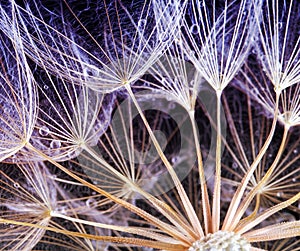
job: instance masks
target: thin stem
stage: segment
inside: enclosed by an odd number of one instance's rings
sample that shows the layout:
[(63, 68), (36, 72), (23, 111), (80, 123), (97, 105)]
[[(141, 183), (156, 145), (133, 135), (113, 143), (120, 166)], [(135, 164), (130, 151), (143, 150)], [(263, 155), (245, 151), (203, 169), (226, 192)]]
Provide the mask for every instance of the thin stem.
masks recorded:
[(146, 230), (140, 227), (136, 227), (120, 226), (113, 225), (100, 223), (97, 222), (84, 220), (64, 215), (55, 211), (51, 211), (50, 213), (51, 217), (55, 217), (77, 223), (91, 226), (101, 228), (107, 229), (124, 232), (142, 236), (153, 239), (159, 241), (163, 241), (168, 243), (179, 244), (184, 244), (176, 240), (167, 236), (160, 234), (150, 230)]
[(106, 242), (111, 243), (119, 243), (132, 245), (137, 246), (149, 247), (161, 250), (176, 251), (185, 251), (186, 247), (182, 245), (178, 244), (173, 244), (156, 241), (142, 239), (134, 238), (122, 237), (102, 236), (83, 233), (70, 231), (63, 229), (56, 228), (44, 226), (42, 225), (23, 222), (11, 220), (1, 219), (0, 217), (0, 223), (3, 223), (27, 227), (41, 229), (49, 231), (63, 234), (67, 236), (71, 236), (89, 239), (92, 240), (97, 240)]
[[(234, 229), (238, 223), (238, 222), (243, 215), (246, 210), (251, 202), (254, 196), (258, 194), (261, 189), (266, 183), (269, 180), (281, 157), (285, 148), (288, 132), (290, 127), (289, 126), (285, 126), (284, 128), (284, 132), (281, 144), (276, 156), (271, 166), (268, 170), (267, 172), (261, 180), (255, 187), (255, 188), (251, 190), (244, 200), (242, 201), (241, 205), (238, 210), (235, 218), (231, 225), (231, 229)], [(254, 210), (254, 212), (242, 222), (244, 223), (244, 222), (248, 223), (252, 221), (255, 216), (256, 216), (257, 210)], [(237, 229), (240, 229), (245, 224), (240, 224)], [(257, 205), (256, 208), (258, 207)]]
[(26, 148), (38, 154), (46, 160), (57, 167), (62, 171), (89, 188), (102, 195), (132, 212), (136, 214), (147, 221), (148, 223), (152, 224), (163, 231), (176, 239), (185, 239), (184, 236), (170, 225), (161, 221), (156, 217), (155, 217), (143, 210), (133, 205), (128, 202), (113, 195), (83, 179), (79, 177), (75, 174), (70, 171), (66, 168), (55, 161), (53, 159), (37, 149), (29, 143), (27, 143)]
[(133, 181), (129, 179), (125, 176), (118, 172), (111, 166), (101, 158), (89, 147), (85, 145), (82, 145), (83, 149), (87, 151), (90, 155), (102, 164), (109, 170), (116, 174), (125, 184), (130, 186), (132, 190), (140, 194), (149, 200), (155, 208), (159, 210), (160, 214), (161, 213), (172, 223), (179, 229), (180, 229), (185, 236), (190, 236), (197, 237), (196, 233), (191, 230), (190, 226), (186, 224), (174, 210), (164, 202), (156, 198), (142, 189)]
[(278, 114), (278, 110), (279, 98), (281, 93), (279, 89), (276, 92), (276, 100), (275, 107), (274, 116), (270, 132), (267, 138), (254, 161), (253, 162), (245, 176), (243, 178), (233, 197), (226, 215), (222, 229), (230, 229), (231, 227), (232, 222), (235, 217), (236, 212), (239, 205), (243, 196), (248, 183), (257, 167), (261, 160), (265, 154), (272, 140), (274, 135), (277, 122)]
[(128, 92), (140, 115), (148, 132), (151, 139), (161, 159), (168, 170), (176, 187), (181, 199), (186, 213), (192, 225), (194, 230), (198, 233), (199, 238), (204, 236), (203, 230), (193, 207), (178, 177), (170, 163), (163, 152), (153, 132), (136, 99), (129, 84), (125, 84), (125, 87)]
[[(296, 195), (291, 198), (276, 205), (268, 209), (252, 220), (250, 224), (247, 224), (245, 225), (236, 232), (242, 234), (243, 234), (250, 230), (250, 229), (254, 229), (255, 227), (256, 226), (272, 215), (273, 215), (278, 212), (296, 202), (299, 201), (300, 197), (300, 193), (299, 191)], [(297, 229), (293, 229), (293, 231), (299, 231), (299, 227), (295, 228)], [(279, 234), (277, 239), (280, 239), (280, 234)], [(287, 222), (292, 224), (294, 222)]]
[(221, 186), (221, 145), (222, 141), (221, 128), (221, 97), (222, 93), (221, 89), (216, 91), (217, 99), (217, 127), (216, 148), (216, 169), (214, 185), (213, 203), (212, 208), (212, 228), (213, 232), (215, 232), (219, 230), (220, 222), (220, 208)]
[(205, 233), (206, 235), (212, 231), (211, 226), (211, 222), (212, 222), (210, 206), (208, 192), (206, 181), (201, 152), (200, 145), (200, 140), (198, 136), (197, 126), (196, 123), (194, 115), (194, 111), (189, 111), (189, 113), (192, 125), (195, 142), (197, 157), (198, 165), (198, 169), (200, 181), (202, 197), (202, 206), (203, 214), (205, 229)]

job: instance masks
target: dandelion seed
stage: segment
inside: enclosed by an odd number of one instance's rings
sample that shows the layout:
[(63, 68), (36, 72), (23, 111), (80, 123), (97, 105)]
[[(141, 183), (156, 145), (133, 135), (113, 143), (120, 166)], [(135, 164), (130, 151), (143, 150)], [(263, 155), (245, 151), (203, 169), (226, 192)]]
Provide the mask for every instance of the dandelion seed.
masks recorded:
[[(114, 1), (82, 2), (73, 6), (73, 1), (65, 1), (56, 8), (47, 8), (46, 3), (28, 0), (24, 8), (14, 1), (0, 6), (1, 44), (3, 57), (0, 66), (0, 131), (0, 160), (14, 163), (7, 167), (1, 162), (0, 175), (0, 208), (1, 238), (0, 249), (19, 250), (58, 250), (67, 248), (77, 250), (140, 250), (192, 251), (207, 250), (256, 250), (260, 248), (277, 250), (294, 250), (298, 243), (300, 222), (292, 215), (299, 212), (299, 167), (300, 157), (296, 151), (300, 142), (298, 128), (299, 123), (298, 38), (290, 29), (297, 24), (298, 2), (255, 1), (225, 2), (221, 9), (217, 3), (208, 4), (203, 1), (152, 0), (148, 1)], [(30, 58), (30, 66), (35, 67), (34, 80), (24, 53)], [(248, 56), (253, 45), (257, 54)], [(85, 19), (91, 12), (96, 16), (92, 19)], [(230, 133), (228, 138), (222, 130)]]
[(25, 58), (23, 48), (18, 36), (17, 26), (13, 26), (14, 34), (13, 41), (10, 41), (2, 32), (0, 40), (1, 53), (0, 82), (0, 160), (2, 161), (6, 159), (7, 162), (11, 161), (11, 156), (18, 153), (24, 146), (31, 136), (36, 118), (36, 114), (37, 96), (34, 84), (34, 79)]

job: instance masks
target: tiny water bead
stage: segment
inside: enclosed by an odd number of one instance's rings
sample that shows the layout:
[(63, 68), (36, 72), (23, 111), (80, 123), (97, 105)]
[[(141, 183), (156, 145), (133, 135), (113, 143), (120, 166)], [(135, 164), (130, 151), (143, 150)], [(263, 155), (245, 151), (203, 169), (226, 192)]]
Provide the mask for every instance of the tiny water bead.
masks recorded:
[(44, 137), (48, 135), (49, 133), (49, 128), (46, 126), (42, 126), (39, 130), (39, 134)]
[(50, 148), (55, 149), (57, 149), (61, 147), (61, 142), (58, 140), (52, 140), (50, 144)]
[(63, 214), (67, 214), (68, 207), (63, 205), (59, 206), (58, 206), (55, 211), (58, 213)]
[(161, 42), (165, 42), (169, 40), (170, 37), (169, 36), (167, 33), (163, 33), (159, 35), (159, 39)]
[(168, 105), (168, 108), (172, 110), (176, 107), (176, 104), (174, 102), (170, 102)]
[(199, 33), (199, 26), (197, 24), (193, 24), (192, 26), (191, 24), (190, 31), (191, 33), (195, 35)]
[(16, 189), (20, 188), (20, 184), (18, 183), (14, 183), (13, 185)]
[(282, 192), (277, 192), (276, 195), (278, 197), (283, 197), (284, 195), (284, 193)]
[(97, 202), (94, 198), (90, 198), (86, 200), (86, 205), (88, 208), (92, 208), (96, 206), (97, 204)]
[(193, 243), (193, 245), (187, 250), (190, 251), (250, 251), (251, 247), (250, 243), (248, 243), (246, 239), (241, 237), (240, 235), (233, 232), (222, 231), (218, 231), (216, 232), (208, 235)]
[(171, 160), (173, 164), (178, 163), (180, 161), (180, 157), (178, 156), (174, 156), (174, 158), (173, 156)]
[(147, 23), (146, 19), (140, 19), (138, 22), (138, 29), (140, 30), (144, 30), (146, 25), (146, 21)]
[(235, 169), (239, 168), (238, 167), (238, 164), (235, 162), (232, 163), (232, 168)]
[(4, 107), (3, 111), (5, 114), (9, 114), (11, 112), (11, 108), (9, 107)]

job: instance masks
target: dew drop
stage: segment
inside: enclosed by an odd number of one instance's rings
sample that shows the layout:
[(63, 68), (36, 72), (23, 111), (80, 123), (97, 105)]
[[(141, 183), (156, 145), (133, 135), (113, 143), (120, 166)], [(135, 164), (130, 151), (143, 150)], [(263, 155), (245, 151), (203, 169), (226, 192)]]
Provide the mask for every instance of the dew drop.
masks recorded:
[(86, 200), (86, 206), (90, 208), (97, 206), (96, 205), (96, 200), (93, 198), (88, 198), (90, 199)]
[(56, 208), (56, 210), (58, 213), (65, 214), (67, 213), (67, 206), (60, 206)]
[(168, 105), (168, 108), (172, 110), (172, 108), (173, 110), (176, 106), (174, 102), (170, 102)]
[(10, 112), (10, 108), (8, 107), (4, 107), (4, 109), (3, 110), (5, 114), (9, 114)]
[(232, 163), (232, 168), (235, 169), (238, 167), (238, 164), (235, 162)]
[(46, 137), (49, 133), (49, 128), (46, 126), (42, 126), (39, 130), (39, 134), (44, 137), (45, 135)]
[(15, 154), (13, 155), (12, 155), (11, 159), (13, 163), (16, 163), (17, 161), (17, 155)]
[(179, 162), (180, 158), (178, 156), (174, 156), (174, 158), (173, 156), (171, 160), (174, 165), (176, 163)]
[(282, 197), (283, 196), (283, 192), (277, 192), (276, 196), (277, 194), (277, 197)]
[(251, 91), (252, 94), (256, 96), (260, 93), (259, 92), (258, 89), (254, 87)]
[(45, 84), (43, 87), (44, 90), (48, 90), (49, 88), (49, 86)]
[(169, 40), (169, 35), (166, 33), (161, 34), (159, 35), (159, 39), (161, 42), (165, 42)]
[(182, 43), (182, 42), (181, 38), (177, 38), (174, 40), (176, 44), (181, 45)]
[(14, 183), (13, 185), (16, 189), (20, 188), (20, 184), (18, 183)]
[(294, 149), (293, 152), (295, 154), (297, 154), (298, 153), (298, 149)]
[(263, 66), (266, 66), (268, 63), (268, 59), (266, 55), (261, 55), (261, 59)]
[(62, 143), (58, 140), (52, 140), (50, 144), (50, 148), (55, 149), (60, 148), (61, 144)]
[(138, 22), (138, 29), (140, 30), (144, 30), (146, 26), (146, 20), (144, 19), (140, 19)]
[(191, 24), (190, 31), (191, 33), (195, 35), (199, 33), (199, 26), (197, 24), (193, 24), (192, 26)]

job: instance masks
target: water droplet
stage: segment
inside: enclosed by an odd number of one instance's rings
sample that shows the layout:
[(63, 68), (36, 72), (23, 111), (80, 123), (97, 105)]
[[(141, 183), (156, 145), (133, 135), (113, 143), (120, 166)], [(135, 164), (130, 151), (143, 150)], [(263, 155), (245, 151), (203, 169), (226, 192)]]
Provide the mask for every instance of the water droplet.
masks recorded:
[(193, 58), (195, 55), (195, 51), (191, 49), (188, 49), (187, 52), (187, 57), (189, 58)]
[(254, 87), (251, 91), (252, 94), (256, 96), (260, 93), (259, 92), (258, 89)]
[(232, 163), (232, 168), (235, 169), (238, 167), (238, 164), (235, 162)]
[(283, 25), (283, 23), (282, 22), (278, 22), (278, 29), (282, 29)]
[(90, 199), (86, 200), (86, 206), (90, 208), (95, 207), (97, 204), (96, 200), (93, 198), (88, 198)]
[(177, 163), (180, 159), (178, 156), (174, 156), (174, 158), (173, 156), (171, 160), (173, 164)]
[(191, 33), (195, 35), (199, 33), (199, 26), (197, 24), (193, 24), (192, 26), (191, 24), (190, 31)]
[(277, 194), (277, 197), (282, 197), (283, 196), (283, 192), (277, 192), (276, 196)]
[(11, 159), (13, 163), (16, 163), (18, 159), (17, 160), (17, 155), (15, 154), (13, 155), (12, 155)]
[(172, 102), (168, 104), (168, 108), (170, 109), (174, 109), (176, 106), (177, 105), (173, 102)]
[(44, 90), (48, 90), (49, 88), (49, 86), (45, 84), (43, 87)]
[(169, 35), (167, 33), (163, 33), (159, 35), (159, 39), (161, 42), (165, 42), (169, 40)]
[(140, 19), (138, 22), (138, 29), (140, 30), (144, 30), (146, 26), (146, 21), (147, 23), (146, 19)]
[(50, 144), (50, 148), (55, 149), (60, 148), (61, 144), (62, 143), (58, 140), (52, 140)]
[(261, 57), (261, 59), (263, 66), (266, 66), (268, 63), (268, 59), (266, 55), (263, 54), (259, 57)]
[(42, 126), (39, 130), (39, 134), (44, 137), (45, 135), (46, 137), (49, 133), (49, 128), (46, 126)]
[(295, 154), (297, 154), (298, 153), (298, 149), (294, 149), (293, 152)]
[(9, 114), (10, 112), (10, 108), (8, 107), (4, 107), (4, 109), (3, 110), (5, 114)]
[(61, 214), (66, 214), (67, 212), (67, 206), (58, 206), (56, 209), (57, 212)]
[(182, 42), (181, 38), (177, 38), (174, 40), (176, 44), (181, 45), (182, 43)]
[(16, 189), (20, 188), (20, 184), (18, 183), (14, 183), (13, 185)]
[(292, 181), (295, 182), (298, 180), (296, 178), (292, 178)]

